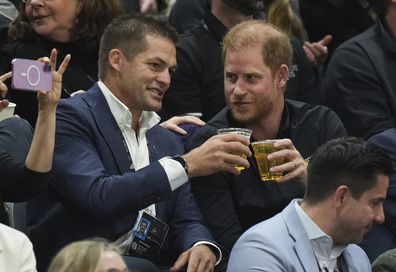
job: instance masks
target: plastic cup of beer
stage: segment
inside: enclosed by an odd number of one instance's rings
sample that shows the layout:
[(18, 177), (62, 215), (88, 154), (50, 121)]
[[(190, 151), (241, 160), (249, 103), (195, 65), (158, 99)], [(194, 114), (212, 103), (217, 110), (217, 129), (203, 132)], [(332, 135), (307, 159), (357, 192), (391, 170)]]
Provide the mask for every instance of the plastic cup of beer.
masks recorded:
[(252, 146), (259, 171), (261, 180), (264, 181), (273, 181), (283, 176), (283, 172), (270, 172), (270, 168), (279, 165), (284, 164), (285, 158), (283, 157), (271, 160), (268, 160), (268, 155), (276, 151), (280, 150), (279, 148), (275, 148), (274, 145), (278, 140), (274, 139), (267, 140), (252, 142)]
[(8, 107), (3, 109), (3, 110), (0, 111), (0, 121), (8, 118), (13, 116), (14, 114), (15, 109), (16, 105), (15, 103), (9, 102)]
[[(228, 134), (232, 133), (241, 135), (245, 137), (246, 139), (250, 140), (251, 134), (252, 134), (252, 130), (244, 128), (221, 128), (223, 129), (218, 129), (217, 134)], [(241, 165), (235, 165), (235, 168), (241, 171), (245, 169), (245, 167)], [(245, 154), (241, 154), (239, 155), (245, 159), (247, 158)]]

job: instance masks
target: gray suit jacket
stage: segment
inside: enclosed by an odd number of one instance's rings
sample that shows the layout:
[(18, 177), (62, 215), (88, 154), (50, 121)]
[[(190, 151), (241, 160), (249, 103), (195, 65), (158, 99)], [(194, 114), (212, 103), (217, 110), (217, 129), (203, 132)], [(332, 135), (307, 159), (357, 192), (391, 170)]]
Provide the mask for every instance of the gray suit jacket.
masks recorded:
[[(280, 213), (273, 217), (265, 221), (254, 226), (243, 234), (235, 245), (231, 253), (227, 271), (238, 271), (242, 272), (251, 271), (263, 271), (274, 272), (278, 271), (293, 272), (319, 272), (319, 268), (311, 244), (295, 209), (295, 199)], [(343, 252), (343, 257), (349, 272), (360, 272), (371, 271), (370, 263), (365, 253), (356, 245), (352, 244), (347, 246)]]

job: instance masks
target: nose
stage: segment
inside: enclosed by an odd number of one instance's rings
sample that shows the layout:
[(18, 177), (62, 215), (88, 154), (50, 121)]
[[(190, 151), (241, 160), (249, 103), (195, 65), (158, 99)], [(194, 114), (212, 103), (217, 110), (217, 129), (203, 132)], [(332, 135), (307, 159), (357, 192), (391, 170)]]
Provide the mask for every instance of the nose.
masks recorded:
[(234, 95), (242, 95), (246, 93), (246, 89), (244, 85), (244, 84), (241, 79), (238, 79), (235, 83), (233, 91)]
[(383, 207), (383, 206), (382, 204), (378, 211), (374, 219), (375, 223), (380, 224), (382, 224), (384, 222), (385, 218)]
[(161, 73), (159, 73), (157, 77), (157, 81), (166, 86), (169, 86), (171, 81), (171, 75), (168, 69), (164, 69)]

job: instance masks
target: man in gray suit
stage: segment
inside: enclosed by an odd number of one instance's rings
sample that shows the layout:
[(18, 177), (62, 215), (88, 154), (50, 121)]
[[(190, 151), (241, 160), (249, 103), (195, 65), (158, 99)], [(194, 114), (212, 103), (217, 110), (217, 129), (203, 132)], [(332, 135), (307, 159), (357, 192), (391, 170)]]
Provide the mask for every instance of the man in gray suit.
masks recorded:
[(369, 147), (361, 140), (357, 138), (341, 138), (330, 141), (319, 148), (311, 158), (308, 168), (308, 182), (306, 192), (303, 200), (295, 199), (280, 213), (265, 221), (254, 226), (243, 234), (232, 250), (228, 267), (228, 271), (284, 271), (293, 272), (339, 271), (360, 272), (371, 271), (370, 262), (361, 248), (354, 244), (362, 241), (363, 237), (374, 224), (378, 224), (384, 222), (383, 203), (385, 199), (392, 167), (389, 157), (382, 151)]

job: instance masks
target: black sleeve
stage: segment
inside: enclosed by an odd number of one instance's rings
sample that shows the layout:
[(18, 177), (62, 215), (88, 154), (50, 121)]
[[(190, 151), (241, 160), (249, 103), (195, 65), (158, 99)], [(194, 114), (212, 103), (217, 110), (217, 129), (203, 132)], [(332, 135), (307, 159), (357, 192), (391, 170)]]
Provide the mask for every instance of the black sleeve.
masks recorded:
[(24, 162), (17, 161), (14, 157), (3, 150), (0, 150), (0, 162), (2, 173), (2, 177), (0, 180), (0, 190), (3, 196), (5, 201), (15, 202), (28, 200), (29, 198), (42, 192), (43, 192), (47, 184), (49, 173), (40, 173), (32, 171), (25, 167)]
[(384, 130), (395, 126), (395, 119), (391, 111), (388, 94), (385, 93), (380, 80), (375, 69), (370, 61), (370, 57), (367, 52), (363, 50), (357, 45), (351, 44), (337, 50), (330, 62), (322, 84), (323, 91), (326, 96), (326, 104), (336, 112), (343, 122), (349, 135), (362, 137), (366, 139), (375, 134)]
[(316, 85), (315, 73), (311, 64), (310, 64), (300, 43), (297, 39), (291, 37), (290, 41), (292, 45), (293, 49), (293, 62), (289, 72), (289, 81), (286, 89), (285, 96), (287, 98), (296, 100), (304, 102), (312, 105), (323, 104), (323, 97), (319, 89)]

